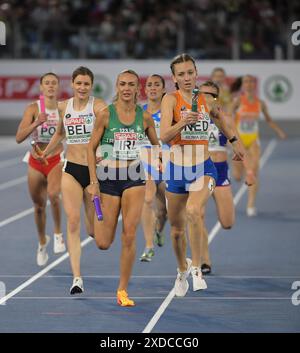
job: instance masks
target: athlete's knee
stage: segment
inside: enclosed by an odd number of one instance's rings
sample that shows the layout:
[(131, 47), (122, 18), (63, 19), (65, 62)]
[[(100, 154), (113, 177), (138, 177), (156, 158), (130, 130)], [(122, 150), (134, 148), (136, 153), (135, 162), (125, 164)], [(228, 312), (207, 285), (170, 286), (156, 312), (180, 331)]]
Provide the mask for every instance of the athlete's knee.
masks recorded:
[(132, 246), (132, 244), (134, 244), (136, 237), (136, 229), (132, 228), (129, 227), (129, 228), (123, 230), (122, 238), (122, 242), (123, 246), (128, 247)]
[(154, 197), (151, 195), (146, 195), (144, 201), (144, 206), (148, 208), (152, 208), (153, 206), (154, 201)]
[(60, 202), (59, 193), (57, 191), (53, 191), (52, 190), (48, 191), (48, 197), (52, 205), (60, 204), (58, 203)]
[(242, 179), (242, 174), (241, 173), (233, 172), (233, 174), (232, 174), (234, 179), (238, 182), (240, 182)]
[(156, 212), (156, 217), (160, 220), (164, 220), (162, 221), (166, 220), (167, 216), (167, 211), (164, 209), (158, 209)]
[(174, 240), (178, 240), (185, 236), (185, 233), (184, 228), (174, 227), (175, 226), (171, 227), (171, 236)]
[(202, 214), (201, 209), (198, 205), (188, 205), (186, 208), (186, 212), (187, 220), (191, 223), (195, 223), (200, 221), (201, 219), (202, 221), (201, 214)]
[(36, 214), (41, 215), (44, 213), (45, 213), (46, 207), (46, 205), (38, 203), (34, 203), (34, 207), (35, 211)]
[(234, 224), (235, 220), (234, 214), (233, 216), (227, 217), (220, 217), (219, 221), (223, 229), (228, 230), (232, 228)]
[(68, 218), (68, 231), (72, 233), (77, 231), (80, 226), (80, 215), (69, 215)]
[(110, 248), (111, 244), (112, 243), (108, 241), (103, 239), (99, 239), (96, 237), (95, 236), (95, 241), (98, 248), (98, 249), (103, 250), (108, 250)]
[(232, 228), (233, 224), (234, 223), (229, 223), (221, 222), (221, 225), (223, 229), (228, 230)]
[(205, 215), (205, 207), (202, 207), (200, 211), (200, 215), (201, 219), (203, 219), (204, 221)]

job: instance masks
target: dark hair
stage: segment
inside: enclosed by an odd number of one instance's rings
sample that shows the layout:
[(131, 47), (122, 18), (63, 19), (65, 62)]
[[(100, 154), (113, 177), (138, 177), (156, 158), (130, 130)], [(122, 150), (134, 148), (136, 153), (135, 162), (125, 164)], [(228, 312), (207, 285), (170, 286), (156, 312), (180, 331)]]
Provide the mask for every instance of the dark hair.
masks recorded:
[(245, 74), (247, 75), (243, 75), (241, 79), (242, 79), (242, 84), (244, 80), (247, 76), (248, 77), (251, 79), (255, 80), (255, 77), (254, 76), (250, 74)]
[(48, 72), (44, 74), (40, 77), (40, 84), (42, 84), (44, 78), (49, 75), (54, 76), (57, 80), (59, 83), (59, 77), (54, 73), (52, 72)]
[[(192, 62), (196, 71), (196, 64), (194, 58), (188, 54), (184, 53), (179, 55), (178, 55), (175, 57), (173, 59), (170, 65), (171, 70), (173, 75), (175, 75), (175, 65), (179, 63), (182, 63), (190, 61)], [(176, 89), (179, 89), (178, 85), (176, 82), (175, 85)]]
[(225, 75), (226, 75), (226, 74), (225, 70), (221, 67), (218, 67), (214, 68), (211, 74), (211, 76), (215, 74), (215, 72), (220, 71)]
[(161, 75), (157, 74), (152, 74), (148, 76), (147, 81), (148, 79), (148, 78), (152, 77), (156, 77), (160, 79), (162, 84), (163, 88), (165, 88), (165, 81), (163, 77)]
[[(164, 90), (165, 88), (165, 80), (161, 75), (157, 74), (152, 74), (148, 76), (147, 79), (147, 80), (151, 77), (156, 77), (160, 79)], [(161, 97), (161, 101), (162, 99), (166, 94), (166, 91), (165, 93), (164, 91)]]
[(220, 90), (218, 84), (217, 85), (214, 81), (210, 80), (208, 80), (206, 81), (200, 85), (200, 88), (204, 86), (211, 87), (215, 88), (217, 92), (218, 97), (219, 96), (219, 92)]
[(241, 76), (239, 77), (237, 77), (235, 81), (231, 84), (230, 88), (230, 92), (233, 93), (240, 91), (242, 83), (242, 79), (243, 77)]
[(94, 79), (94, 75), (92, 71), (86, 67), (80, 66), (73, 71), (72, 76), (72, 82), (74, 82), (74, 81), (78, 75), (86, 75), (90, 77), (92, 83), (93, 85)]

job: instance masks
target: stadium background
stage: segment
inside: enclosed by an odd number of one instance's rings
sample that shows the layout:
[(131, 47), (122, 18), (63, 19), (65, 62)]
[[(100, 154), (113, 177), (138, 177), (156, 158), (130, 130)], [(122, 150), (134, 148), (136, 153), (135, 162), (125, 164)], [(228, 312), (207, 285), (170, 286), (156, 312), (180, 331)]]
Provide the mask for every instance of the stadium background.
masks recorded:
[[(0, 32), (0, 43), (0, 186), (2, 202), (0, 224), (0, 332), (252, 332), (300, 332), (300, 319), (299, 194), (299, 145), (300, 49), (300, 31), (292, 28), (292, 24), (300, 20), (300, 2), (296, 0), (251, 1), (239, 0), (163, 0), (159, 1), (143, 0), (72, 0), (7, 0), (0, 2)], [(288, 141), (275, 140), (273, 131), (265, 126), (262, 120), (260, 126), (262, 149), (261, 187), (258, 199), (259, 213), (254, 220), (246, 216), (246, 187), (233, 181), (233, 190), (237, 206), (237, 223), (229, 232), (218, 227), (213, 201), (208, 205), (207, 218), (213, 261), (213, 274), (208, 277), (208, 290), (200, 294), (191, 292), (181, 301), (177, 298), (169, 302), (162, 317), (157, 316), (158, 309), (170, 295), (176, 273), (176, 265), (169, 239), (163, 248), (158, 250), (150, 266), (144, 266), (137, 258), (130, 287), (138, 304), (131, 312), (117, 306), (115, 302), (115, 290), (119, 272), (120, 242), (117, 238), (111, 251), (99, 253), (91, 239), (85, 238), (82, 243), (84, 248), (82, 262), (86, 291), (83, 297), (73, 299), (67, 294), (71, 278), (69, 261), (66, 254), (56, 258), (51, 252), (50, 264), (42, 271), (36, 266), (35, 259), (37, 243), (32, 204), (27, 191), (27, 165), (21, 161), (29, 146), (29, 139), (19, 146), (15, 142), (14, 136), (26, 105), (38, 97), (38, 79), (44, 72), (53, 71), (61, 77), (61, 98), (70, 95), (70, 75), (78, 65), (85, 65), (94, 71), (96, 77), (94, 93), (109, 102), (113, 96), (116, 76), (124, 68), (133, 68), (140, 74), (143, 83), (147, 74), (158, 73), (166, 77), (168, 89), (173, 89), (169, 65), (173, 55), (186, 52), (196, 57), (200, 80), (206, 80), (214, 67), (224, 67), (230, 80), (247, 73), (253, 74), (257, 80), (257, 92), (267, 103), (271, 115), (288, 134)], [(137, 255), (143, 251), (144, 243), (141, 228), (137, 238)], [(57, 340), (48, 340), (46, 345), (57, 344)], [(46, 227), (52, 230), (51, 216)], [(17, 341), (10, 340), (10, 348)], [(82, 239), (86, 236), (82, 226)]]
[[(199, 72), (199, 79), (206, 79), (214, 67), (219, 66), (224, 67), (230, 79), (249, 73), (257, 76), (258, 92), (268, 105), (272, 117), (283, 122), (289, 134), (294, 135), (299, 127), (298, 99), (300, 95), (299, 65), (300, 47), (292, 44), (292, 35), (296, 33), (291, 24), (300, 18), (300, 3), (296, 1), (280, 1), (208, 0), (155, 1), (149, 0), (115, 0), (87, 1), (25, 0), (0, 1), (0, 20), (6, 25), (6, 40), (5, 45), (0, 46), (0, 134), (14, 134), (26, 104), (38, 96), (38, 77), (45, 72), (52, 71), (58, 74), (62, 79), (61, 97), (67, 98), (71, 93), (69, 78), (72, 71), (79, 65), (85, 65), (91, 68), (96, 76), (94, 95), (102, 97), (109, 102), (113, 96), (116, 74), (126, 68), (134, 68), (140, 75), (143, 83), (147, 75), (155, 72), (163, 75), (167, 80), (167, 89), (173, 89), (170, 73), (169, 64), (172, 57), (181, 52), (187, 52), (196, 58)], [(262, 136), (269, 136), (270, 132), (261, 122)], [(141, 101), (145, 97), (141, 91)]]

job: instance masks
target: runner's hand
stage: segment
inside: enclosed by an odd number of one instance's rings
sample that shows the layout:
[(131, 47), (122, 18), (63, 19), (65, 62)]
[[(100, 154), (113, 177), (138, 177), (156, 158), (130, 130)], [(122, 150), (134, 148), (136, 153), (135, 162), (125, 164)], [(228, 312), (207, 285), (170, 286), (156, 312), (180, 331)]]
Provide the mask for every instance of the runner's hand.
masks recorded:
[(87, 186), (87, 190), (88, 192), (91, 196), (91, 201), (93, 201), (94, 197), (97, 196), (100, 198), (100, 203), (101, 201), (100, 191), (99, 189), (99, 185), (98, 183), (96, 184), (90, 184)]
[(195, 124), (199, 119), (199, 113), (197, 112), (193, 112), (189, 110), (185, 111), (184, 111), (180, 114), (182, 114), (182, 121), (184, 122), (184, 126), (185, 125)]
[(38, 125), (42, 125), (43, 123), (47, 122), (47, 119), (49, 114), (45, 113), (39, 113), (38, 117), (36, 121), (37, 121)]

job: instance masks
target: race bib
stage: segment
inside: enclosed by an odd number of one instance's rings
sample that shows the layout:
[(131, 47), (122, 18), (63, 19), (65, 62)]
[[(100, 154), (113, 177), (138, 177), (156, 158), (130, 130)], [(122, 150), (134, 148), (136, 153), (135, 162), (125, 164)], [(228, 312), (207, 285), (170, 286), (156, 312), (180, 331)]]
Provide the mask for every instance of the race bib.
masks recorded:
[(57, 116), (55, 112), (48, 114), (47, 120), (46, 122), (39, 126), (37, 128), (32, 135), (34, 140), (37, 142), (45, 143), (49, 143), (53, 135), (55, 134), (58, 122), (58, 120)]
[(219, 130), (215, 124), (211, 124), (210, 126), (209, 133), (209, 146), (212, 147), (216, 147), (220, 146), (219, 134)]
[(84, 144), (88, 143), (93, 129), (94, 121), (92, 113), (87, 115), (81, 115), (78, 117), (74, 118), (66, 116), (65, 119), (65, 127), (67, 138), (67, 143), (70, 144)]
[[(210, 124), (209, 123), (210, 119), (208, 114), (206, 113), (198, 113), (199, 117), (199, 120), (194, 124), (186, 125), (181, 131), (181, 139), (184, 140), (195, 141), (199, 141), (208, 140), (208, 129)], [(182, 110), (181, 114), (182, 118), (187, 112)]]
[(239, 125), (239, 129), (241, 133), (251, 134), (253, 133), (257, 133), (258, 131), (258, 122), (255, 120), (242, 120)]
[(130, 160), (137, 159), (139, 156), (140, 149), (139, 147), (138, 136), (136, 132), (116, 132), (114, 134), (113, 157), (117, 159), (126, 160)]
[(155, 120), (154, 119), (155, 126), (156, 134), (158, 138), (159, 140), (160, 138), (160, 122)]

